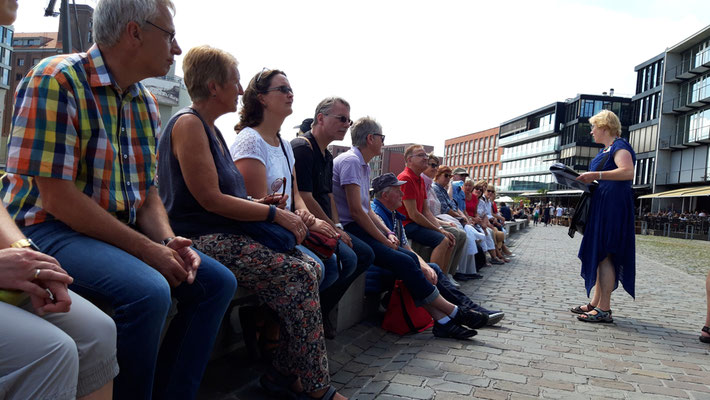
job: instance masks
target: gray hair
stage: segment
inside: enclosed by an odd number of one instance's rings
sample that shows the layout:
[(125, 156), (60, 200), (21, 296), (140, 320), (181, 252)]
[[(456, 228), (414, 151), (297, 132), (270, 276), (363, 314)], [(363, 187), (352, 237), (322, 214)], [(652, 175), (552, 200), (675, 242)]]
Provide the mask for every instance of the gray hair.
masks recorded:
[(368, 116), (369, 117), (363, 117), (354, 122), (354, 123), (351, 129), (352, 146), (359, 148), (364, 148), (367, 144), (367, 138), (369, 134), (382, 135), (382, 128), (380, 124)]
[(394, 188), (398, 189), (396, 190), (401, 190), (399, 187), (395, 186), (389, 186), (379, 191), (374, 194), (374, 197), (379, 200), (381, 199), (385, 192), (392, 190)]
[(99, 45), (109, 47), (116, 45), (119, 41), (120, 37), (128, 23), (132, 21), (143, 27), (146, 21), (154, 18), (159, 15), (159, 6), (164, 5), (174, 14), (175, 8), (171, 0), (99, 0), (93, 14), (93, 25), (95, 42)]
[(345, 100), (339, 97), (328, 97), (324, 99), (317, 105), (313, 119), (312, 128), (318, 124), (318, 119), (317, 118), (319, 114), (328, 114), (332, 109), (336, 103), (340, 103), (347, 107), (350, 111), (350, 104)]

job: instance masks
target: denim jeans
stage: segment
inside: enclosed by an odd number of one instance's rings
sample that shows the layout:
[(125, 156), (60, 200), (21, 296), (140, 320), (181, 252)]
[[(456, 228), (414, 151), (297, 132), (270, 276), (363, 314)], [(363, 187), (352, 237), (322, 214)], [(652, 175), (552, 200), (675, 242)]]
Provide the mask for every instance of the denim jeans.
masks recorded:
[(375, 256), (374, 264), (382, 268), (392, 271), (397, 279), (401, 279), (409, 290), (416, 304), (420, 306), (428, 304), (432, 302), (439, 296), (439, 292), (436, 287), (426, 280), (420, 268), (417, 256), (413, 253), (401, 247), (397, 250), (391, 249), (372, 237), (355, 222), (352, 222), (345, 226), (345, 230), (353, 236), (354, 235), (370, 246)]
[(338, 267), (335, 260), (335, 255), (332, 256), (327, 260), (325, 262), (312, 251), (302, 244), (296, 246), (296, 249), (309, 256), (316, 261), (320, 270), (320, 274), (319, 287), (323, 286), (325, 282), (326, 276), (327, 271)]
[[(321, 308), (325, 319), (328, 313), (335, 307), (354, 280), (370, 267), (375, 257), (371, 248), (364, 242), (351, 234), (352, 248), (340, 240), (338, 250), (342, 269), (340, 272), (336, 264), (334, 268), (326, 262), (326, 275), (334, 276), (335, 278), (329, 286), (321, 285), (320, 292)], [(326, 281), (331, 278), (326, 277)]]
[[(117, 355), (120, 371), (114, 382), (114, 397), (120, 399), (149, 399), (154, 392), (155, 398), (186, 399), (195, 398), (223, 316), (236, 290), (236, 279), (228, 269), (214, 260), (198, 252), (202, 261), (192, 285), (184, 283), (173, 289), (160, 273), (129, 253), (106, 243), (80, 234), (59, 221), (50, 221), (22, 228), (23, 233), (34, 240), (42, 251), (56, 258), (74, 280), (70, 288), (81, 295), (111, 306), (117, 330)], [(171, 296), (178, 300), (177, 314), (173, 319), (159, 349), (160, 336), (171, 306)]]

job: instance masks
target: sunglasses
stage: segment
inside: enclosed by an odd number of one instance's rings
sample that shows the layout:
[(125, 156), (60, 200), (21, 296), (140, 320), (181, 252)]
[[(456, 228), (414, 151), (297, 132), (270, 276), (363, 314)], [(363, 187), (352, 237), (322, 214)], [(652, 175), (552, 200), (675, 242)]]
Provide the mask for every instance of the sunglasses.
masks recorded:
[(264, 91), (266, 92), (278, 91), (284, 94), (293, 94), (293, 91), (291, 87), (289, 86), (284, 85), (276, 87), (267, 89)]
[(276, 194), (281, 188), (281, 192), (282, 198), (285, 194), (286, 186), (286, 177), (281, 177), (283, 178), (278, 178), (272, 182), (271, 187), (272, 194)]
[(380, 136), (382, 141), (383, 143), (385, 139), (385, 135), (383, 134), (372, 134), (370, 135), (376, 136)]
[(349, 127), (353, 125), (353, 121), (350, 119), (344, 116), (340, 115), (336, 115), (324, 114), (324, 116), (331, 117), (338, 120), (342, 123), (348, 123)]
[(439, 166), (439, 165), (434, 163), (430, 163), (429, 166), (432, 168), (438, 168)]
[(487, 190), (488, 193), (495, 193), (495, 191), (493, 190)]
[(446, 178), (449, 178), (453, 175), (446, 173), (442, 175)]

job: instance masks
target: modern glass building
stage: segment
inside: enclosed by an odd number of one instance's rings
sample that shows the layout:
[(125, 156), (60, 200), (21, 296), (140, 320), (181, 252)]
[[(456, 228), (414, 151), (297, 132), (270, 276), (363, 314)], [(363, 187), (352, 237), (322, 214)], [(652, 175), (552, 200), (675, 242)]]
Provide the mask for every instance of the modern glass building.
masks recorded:
[(613, 110), (619, 117), (622, 124), (622, 137), (628, 138), (628, 127), (631, 115), (630, 106), (631, 99), (625, 97), (613, 96), (613, 89), (609, 94), (595, 95), (581, 94), (562, 102), (556, 102), (510, 120), (501, 124), (499, 144), (502, 148), (500, 176), (501, 193), (510, 194), (518, 194), (531, 191), (565, 189), (558, 187), (549, 171), (550, 164), (561, 162), (578, 171), (586, 171), (592, 158), (597, 154), (601, 146), (592, 141), (589, 118), (603, 109)]

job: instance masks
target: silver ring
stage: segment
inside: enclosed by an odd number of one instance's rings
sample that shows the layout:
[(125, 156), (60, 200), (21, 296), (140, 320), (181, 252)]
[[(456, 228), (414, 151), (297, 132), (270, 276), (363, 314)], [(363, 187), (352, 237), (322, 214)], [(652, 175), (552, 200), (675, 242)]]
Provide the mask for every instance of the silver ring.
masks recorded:
[(41, 271), (38, 267), (35, 271), (34, 278), (34, 279), (38, 279), (39, 275)]

